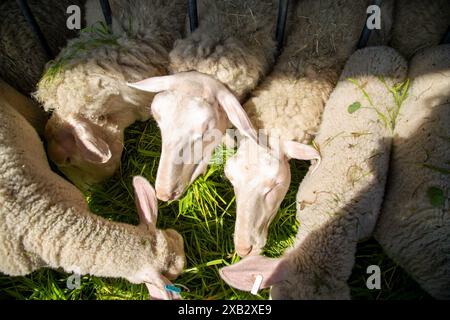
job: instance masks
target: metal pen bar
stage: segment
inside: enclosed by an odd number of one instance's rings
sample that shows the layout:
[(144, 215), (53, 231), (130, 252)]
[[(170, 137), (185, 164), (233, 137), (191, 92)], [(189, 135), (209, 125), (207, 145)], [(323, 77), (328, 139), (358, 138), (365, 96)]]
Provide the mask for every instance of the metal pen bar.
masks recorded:
[(450, 44), (450, 25), (448, 29), (447, 28), (447, 32), (446, 34), (441, 41), (440, 45), (441, 44)]
[[(368, 14), (360, 37), (357, 45), (357, 49), (360, 49), (366, 47), (367, 44), (371, 34), (372, 30), (367, 27), (367, 20), (369, 16)], [(372, 5), (376, 5), (381, 8), (382, 0), (374, 0), (372, 4)]]
[(191, 33), (195, 31), (198, 27), (198, 20), (197, 1), (195, 0), (188, 0), (188, 12), (189, 16), (190, 28)]
[(289, 0), (279, 0), (278, 14), (276, 28), (276, 32), (277, 50), (280, 51), (283, 46), (284, 36), (287, 17), (288, 10)]
[(100, 0), (100, 3), (104, 18), (107, 25), (110, 31), (112, 31), (112, 13), (110, 5), (108, 0)]
[(28, 23), (32, 29), (33, 33), (37, 36), (38, 40), (46, 55), (49, 60), (54, 58), (53, 52), (52, 51), (34, 16), (32, 13), (30, 8), (27, 2), (27, 0), (16, 0), (17, 4), (18, 4), (23, 15)]

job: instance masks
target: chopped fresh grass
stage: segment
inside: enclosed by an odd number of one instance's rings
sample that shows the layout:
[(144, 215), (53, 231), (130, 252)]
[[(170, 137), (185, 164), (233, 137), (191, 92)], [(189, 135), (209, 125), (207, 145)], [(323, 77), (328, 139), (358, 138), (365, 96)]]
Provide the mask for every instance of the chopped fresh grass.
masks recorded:
[[(389, 128), (391, 132), (394, 132), (397, 121), (398, 116), (400, 112), (401, 106), (408, 96), (408, 92), (410, 83), (409, 79), (399, 83), (395, 83), (392, 87), (389, 87), (383, 76), (378, 76), (378, 80), (383, 83), (387, 91), (387, 92), (391, 93), (394, 99), (394, 106), (376, 106), (371, 98), (367, 92), (364, 88), (364, 85), (359, 84), (358, 81), (352, 78), (348, 78), (347, 80), (353, 83), (363, 94), (370, 106), (369, 108), (374, 110), (386, 128)], [(361, 108), (361, 104), (358, 100), (348, 106), (348, 112), (351, 114), (355, 112)]]
[(85, 28), (80, 31), (81, 36), (67, 45), (55, 60), (50, 61), (48, 68), (40, 81), (39, 85), (45, 85), (53, 81), (64, 69), (69, 63), (81, 53), (92, 50), (96, 48), (107, 46), (118, 46), (118, 36), (112, 34), (105, 23), (100, 21), (90, 26)]
[[(160, 203), (158, 225), (162, 228), (174, 228), (184, 236), (187, 261), (185, 272), (174, 282), (189, 288), (181, 293), (184, 299), (268, 299), (268, 290), (263, 290), (256, 296), (233, 289), (221, 280), (218, 271), (221, 267), (237, 262), (239, 258), (234, 251), (233, 236), (235, 217), (235, 200), (232, 186), (224, 176), (223, 167), (226, 159), (234, 151), (219, 147), (206, 174), (198, 179), (187, 191), (181, 200), (170, 203)], [(135, 207), (131, 181), (134, 175), (143, 175), (154, 185), (161, 147), (160, 134), (155, 122), (149, 121), (145, 123), (136, 123), (126, 130), (125, 148), (120, 169), (116, 175), (101, 185), (91, 189), (86, 195), (90, 208), (96, 213), (108, 219), (134, 224), (138, 224), (138, 216)], [(0, 276), (0, 299), (148, 299), (148, 294), (144, 285), (129, 284), (126, 280), (100, 278), (92, 276), (82, 276), (80, 280), (80, 288), (71, 290), (67, 288), (67, 280), (72, 275), (59, 271), (43, 269), (25, 277), (12, 277)], [(421, 299), (428, 296), (403, 271), (384, 255), (378, 244), (374, 240), (359, 244), (354, 271), (349, 281), (354, 299)], [(296, 207), (295, 199), (299, 183), (307, 170), (309, 163), (300, 161), (291, 161), (292, 177), (291, 186), (269, 231), (269, 238), (264, 254), (273, 257), (280, 256), (286, 248), (292, 244), (298, 227), (295, 217)], [(366, 269), (371, 264), (379, 265), (383, 274), (381, 290), (368, 290), (365, 284), (367, 278)]]

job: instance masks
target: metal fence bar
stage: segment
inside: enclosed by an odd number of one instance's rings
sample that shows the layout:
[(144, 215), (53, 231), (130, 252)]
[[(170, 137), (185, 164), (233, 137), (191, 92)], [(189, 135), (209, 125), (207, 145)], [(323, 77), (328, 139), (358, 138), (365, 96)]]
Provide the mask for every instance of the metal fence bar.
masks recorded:
[(46, 55), (49, 60), (54, 58), (53, 52), (52, 51), (34, 16), (32, 13), (30, 8), (27, 2), (27, 0), (16, 0), (17, 4), (18, 4), (23, 15), (28, 23), (32, 29), (33, 33), (37, 36), (38, 40)]
[(198, 20), (197, 1), (195, 0), (188, 0), (188, 12), (189, 16), (190, 28), (191, 33), (195, 31), (198, 27)]
[[(360, 49), (366, 47), (367, 44), (371, 34), (372, 30), (370, 30), (367, 26), (367, 20), (369, 16), (368, 14), (360, 37), (357, 45), (357, 49)], [(372, 5), (376, 5), (380, 7), (381, 7), (382, 1), (383, 0), (374, 0), (372, 4)]]
[(447, 33), (446, 34), (441, 41), (440, 45), (441, 44), (450, 44), (450, 25), (447, 30)]
[(276, 28), (276, 35), (275, 35), (277, 43), (277, 50), (280, 51), (283, 46), (284, 36), (288, 10), (289, 2), (289, 0), (279, 0), (278, 14)]
[(100, 0), (100, 3), (104, 18), (107, 25), (110, 31), (112, 31), (112, 13), (110, 5), (108, 0)]

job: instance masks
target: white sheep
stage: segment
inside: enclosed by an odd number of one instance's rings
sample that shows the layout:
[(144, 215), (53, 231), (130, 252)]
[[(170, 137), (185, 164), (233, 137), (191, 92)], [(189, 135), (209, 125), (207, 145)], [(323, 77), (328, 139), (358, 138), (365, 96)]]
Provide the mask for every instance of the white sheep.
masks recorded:
[(164, 286), (169, 283), (167, 277), (173, 278), (180, 274), (185, 262), (182, 237), (175, 231), (170, 229), (163, 231), (156, 228), (157, 202), (154, 190), (143, 177), (135, 177), (133, 181), (136, 195), (136, 203), (140, 215), (141, 225), (137, 226), (109, 221), (91, 213), (81, 192), (50, 169), (42, 143), (35, 131), (7, 100), (0, 96), (0, 271), (11, 276), (26, 275), (41, 267), (61, 268), (68, 272), (106, 277), (122, 277), (133, 283), (146, 283), (152, 296), (165, 298), (176, 297), (165, 291)]
[[(0, 3), (0, 77), (12, 86), (24, 94), (28, 94), (35, 91), (38, 82), (49, 58), (42, 47), (33, 31), (23, 15), (17, 2), (13, 0), (7, 0)], [(68, 7), (72, 5), (76, 5), (80, 7), (84, 4), (85, 0), (48, 0), (44, 2), (34, 1), (28, 1), (28, 4), (52, 52), (56, 55), (66, 44), (67, 40), (76, 36), (76, 30), (70, 30), (66, 25), (66, 21), (69, 16), (66, 12)]]
[(181, 37), (186, 13), (186, 4), (184, 0), (168, 1), (152, 1), (140, 0), (131, 2), (123, 0), (110, 0), (113, 22), (111, 35), (98, 24), (91, 24), (96, 20), (103, 21), (98, 0), (90, 0), (86, 3), (87, 21), (91, 29), (81, 33), (79, 38), (71, 40), (49, 67), (39, 84), (35, 96), (43, 105), (45, 110), (53, 112), (46, 129), (49, 157), (60, 167), (61, 171), (79, 187), (98, 182), (112, 175), (119, 166), (123, 145), (123, 133), (125, 128), (137, 120), (147, 120), (150, 116), (149, 106), (153, 96), (130, 88), (126, 85), (127, 81), (136, 81), (146, 77), (166, 74), (169, 53), (175, 40)]
[[(356, 48), (361, 30), (365, 23), (367, 7), (371, 2), (357, 0), (347, 1), (345, 6), (336, 5), (335, 1), (321, 1), (307, 0), (300, 2), (291, 25), (292, 31), (287, 38), (284, 50), (271, 72), (257, 88), (244, 106), (253, 125), (268, 137), (270, 148), (259, 147), (247, 138), (242, 141), (235, 156), (228, 159), (225, 170), (227, 176), (233, 184), (236, 196), (237, 214), (234, 238), (237, 253), (241, 256), (259, 253), (266, 243), (268, 228), (288, 190), (291, 178), (290, 174), (289, 159), (320, 159), (319, 151), (305, 144), (310, 143), (319, 126), (324, 106), (338, 79), (340, 73), (347, 59)], [(387, 25), (384, 33), (389, 34)]]
[[(281, 258), (271, 259), (261, 256), (252, 256), (245, 258), (237, 264), (221, 269), (221, 276), (229, 285), (242, 290), (251, 290), (258, 275), (263, 277), (261, 287), (272, 286), (271, 297), (277, 299), (349, 299), (350, 291), (347, 284), (354, 262), (357, 241), (370, 236), (377, 220), (381, 205), (387, 173), (391, 140), (391, 130), (387, 128), (374, 108), (386, 113), (385, 106), (395, 106), (394, 98), (378, 76), (383, 76), (387, 86), (392, 87), (396, 83), (405, 79), (407, 67), (406, 61), (393, 49), (388, 47), (370, 47), (358, 51), (351, 56), (346, 65), (338, 83), (325, 106), (322, 122), (315, 140), (321, 151), (322, 162), (313, 175), (311, 168), (301, 184), (297, 196), (297, 215), (300, 225), (294, 246), (286, 251)], [(353, 113), (349, 113), (348, 108), (356, 102), (361, 103), (361, 108)], [(363, 90), (372, 99), (370, 104), (365, 97)]]
[[(219, 144), (228, 124), (228, 119), (239, 129), (255, 138), (254, 132), (250, 132), (251, 125), (238, 100), (242, 101), (268, 71), (273, 62), (276, 51), (276, 43), (274, 39), (278, 0), (258, 0), (242, 1), (238, 0), (218, 1), (203, 1), (198, 1), (199, 15), (199, 27), (185, 39), (178, 40), (170, 54), (170, 70), (175, 75), (148, 79), (130, 86), (150, 92), (161, 92), (155, 98), (152, 104), (152, 112), (161, 129), (162, 137), (162, 152), (155, 185), (158, 198), (165, 201), (179, 198), (190, 183), (205, 171), (213, 150)], [(178, 157), (196, 148), (197, 142), (205, 152), (192, 162), (178, 161)], [(198, 139), (202, 136), (214, 135), (214, 139)]]
[(385, 199), (374, 237), (379, 241), (386, 253), (404, 268), (425, 290), (437, 299), (450, 299), (450, 244), (449, 175), (450, 99), (450, 46), (448, 44), (420, 51), (410, 61), (409, 77), (412, 81), (408, 99), (404, 103), (396, 126)]

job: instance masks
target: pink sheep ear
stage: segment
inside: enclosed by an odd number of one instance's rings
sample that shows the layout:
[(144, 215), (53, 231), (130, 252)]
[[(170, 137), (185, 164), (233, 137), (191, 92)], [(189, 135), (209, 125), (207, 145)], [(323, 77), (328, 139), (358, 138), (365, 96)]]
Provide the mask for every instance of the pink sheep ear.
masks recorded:
[(321, 156), (318, 150), (311, 146), (293, 141), (285, 141), (283, 145), (285, 154), (290, 158), (294, 158), (300, 160), (312, 160), (316, 158), (317, 162), (311, 170), (311, 175), (317, 170), (320, 165), (321, 161)]
[(154, 189), (148, 181), (144, 177), (140, 176), (135, 176), (133, 179), (133, 183), (136, 199), (136, 204), (140, 218), (141, 224), (145, 224), (149, 226), (156, 226), (158, 212), (158, 208), (156, 194)]
[(311, 160), (316, 159), (320, 162), (321, 157), (319, 151), (315, 148), (306, 144), (293, 141), (285, 141), (283, 144), (284, 149), (284, 153), (290, 158), (293, 158), (299, 160)]
[(256, 131), (242, 106), (235, 96), (229, 91), (225, 88), (222, 88), (217, 91), (216, 97), (219, 103), (227, 115), (230, 121), (241, 133), (257, 143), (257, 136)]
[(176, 75), (169, 75), (165, 76), (152, 77), (135, 83), (127, 83), (128, 86), (140, 90), (150, 92), (154, 92), (154, 93), (168, 90), (172, 88), (175, 84), (177, 79)]
[(304, 144), (293, 141), (286, 141), (283, 143), (285, 155), (286, 154), (289, 158), (292, 158), (300, 160), (305, 160), (320, 159), (321, 157), (317, 149), (309, 145)]
[(258, 275), (262, 276), (262, 281), (260, 285), (261, 289), (269, 287), (286, 279), (288, 274), (288, 273), (285, 267), (285, 260), (281, 259), (273, 259), (261, 256), (250, 256), (233, 265), (220, 269), (220, 276), (229, 285), (237, 289), (245, 291), (251, 291)]
[(170, 291), (166, 290), (166, 285), (170, 285), (172, 284), (167, 278), (162, 275), (159, 275), (157, 279), (154, 279), (154, 283), (146, 283), (147, 288), (149, 292), (149, 294), (152, 300), (180, 300), (182, 299), (180, 294)]
[(112, 155), (109, 146), (105, 141), (98, 137), (96, 137), (94, 133), (91, 129), (88, 124), (82, 121), (72, 120), (70, 124), (72, 128), (75, 142), (81, 154), (85, 160), (95, 163), (106, 163), (111, 159)]

